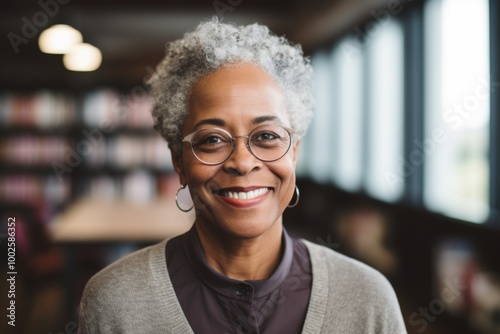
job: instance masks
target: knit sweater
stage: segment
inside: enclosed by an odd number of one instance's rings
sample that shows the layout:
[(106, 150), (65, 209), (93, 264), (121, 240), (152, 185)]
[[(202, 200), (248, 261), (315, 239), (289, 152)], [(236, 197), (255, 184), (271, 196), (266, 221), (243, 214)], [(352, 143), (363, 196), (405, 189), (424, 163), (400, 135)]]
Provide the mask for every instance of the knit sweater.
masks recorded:
[[(103, 333), (156, 334), (160, 333), (181, 334), (194, 334), (177, 299), (166, 267), (165, 248), (167, 240), (134, 253), (112, 264), (98, 273), (87, 283), (81, 301), (78, 333)], [(310, 254), (312, 270), (312, 283), (310, 300), (302, 333), (307, 334), (317, 334), (348, 333), (359, 334), (366, 333), (395, 334), (406, 333), (404, 324), (396, 296), (393, 289), (385, 277), (374, 269), (325, 247), (304, 241)], [(206, 333), (212, 334), (208, 327)]]

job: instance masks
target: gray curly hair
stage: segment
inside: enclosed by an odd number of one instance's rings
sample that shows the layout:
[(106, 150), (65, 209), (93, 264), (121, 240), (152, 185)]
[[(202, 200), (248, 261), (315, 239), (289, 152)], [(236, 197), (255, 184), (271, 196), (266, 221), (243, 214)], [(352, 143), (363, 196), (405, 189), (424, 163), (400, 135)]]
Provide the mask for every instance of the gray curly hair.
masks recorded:
[(303, 55), (301, 47), (297, 45), (293, 46), (283, 37), (279, 37), (271, 33), (267, 27), (257, 24), (242, 26), (222, 23), (215, 19), (200, 23), (195, 31), (186, 33), (183, 38), (167, 44), (165, 57), (159, 64), (155, 72), (147, 82), (150, 86), (153, 103), (152, 115), (154, 120), (154, 127), (168, 143), (172, 152), (181, 152), (181, 131), (184, 120), (188, 113), (188, 103), (191, 90), (197, 80), (223, 66), (244, 62), (249, 62), (261, 68), (274, 78), (281, 86), (285, 95), (286, 105), (292, 128), (301, 135), (305, 134), (312, 115), (312, 67), (309, 59)]

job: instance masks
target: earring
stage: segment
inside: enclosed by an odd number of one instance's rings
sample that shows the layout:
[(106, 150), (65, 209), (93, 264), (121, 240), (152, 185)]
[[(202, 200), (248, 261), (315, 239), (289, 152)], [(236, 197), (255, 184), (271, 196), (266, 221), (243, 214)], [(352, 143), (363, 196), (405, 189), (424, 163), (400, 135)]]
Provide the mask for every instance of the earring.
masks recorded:
[(178, 190), (175, 197), (175, 201), (178, 208), (183, 212), (188, 212), (192, 210), (194, 206), (194, 204), (188, 209), (183, 209), (179, 204), (178, 200), (178, 196), (180, 191), (186, 188), (187, 185), (182, 185)]
[(295, 189), (296, 199), (293, 204), (290, 204), (286, 207), (290, 208), (294, 208), (293, 207), (297, 206), (297, 205), (299, 202), (300, 197), (300, 193), (298, 188), (296, 184), (295, 186)]

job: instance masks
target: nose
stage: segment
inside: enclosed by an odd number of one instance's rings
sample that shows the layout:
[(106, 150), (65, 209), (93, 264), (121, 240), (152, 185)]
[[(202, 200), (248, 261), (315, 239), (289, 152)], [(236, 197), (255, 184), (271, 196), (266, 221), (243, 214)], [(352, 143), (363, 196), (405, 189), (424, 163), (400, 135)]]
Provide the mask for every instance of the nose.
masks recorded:
[(250, 150), (248, 146), (248, 137), (244, 136), (238, 136), (234, 138), (234, 147), (233, 151), (228, 159), (224, 162), (223, 166), (226, 171), (232, 174), (241, 175), (245, 175), (251, 172), (251, 171), (260, 169), (262, 166), (262, 162), (253, 155)]

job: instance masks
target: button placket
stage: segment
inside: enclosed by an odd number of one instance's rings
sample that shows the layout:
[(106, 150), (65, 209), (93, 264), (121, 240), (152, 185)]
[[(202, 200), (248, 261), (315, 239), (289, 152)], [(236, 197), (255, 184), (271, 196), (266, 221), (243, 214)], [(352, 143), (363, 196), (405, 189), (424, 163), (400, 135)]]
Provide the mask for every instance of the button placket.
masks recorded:
[(236, 288), (235, 292), (237, 296), (244, 298), (247, 294), (248, 292), (248, 288), (244, 285), (240, 285), (240, 286)]
[(251, 284), (247, 284), (243, 283), (234, 288), (234, 294), (241, 300), (246, 302), (250, 302), (253, 300), (254, 296), (254, 288)]

